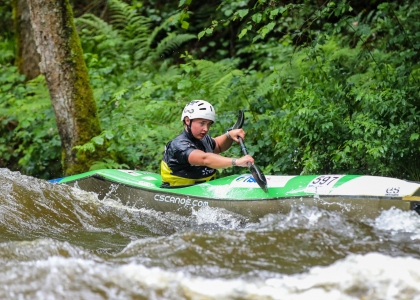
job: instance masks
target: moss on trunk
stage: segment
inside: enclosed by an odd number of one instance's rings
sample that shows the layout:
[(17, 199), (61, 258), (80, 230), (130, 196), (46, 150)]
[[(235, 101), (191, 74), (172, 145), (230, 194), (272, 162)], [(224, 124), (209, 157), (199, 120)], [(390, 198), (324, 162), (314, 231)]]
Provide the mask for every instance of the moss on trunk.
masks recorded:
[(55, 113), (63, 150), (62, 155), (62, 164), (65, 175), (70, 175), (87, 171), (94, 161), (100, 160), (106, 153), (105, 145), (93, 152), (87, 152), (78, 155), (74, 147), (87, 143), (94, 137), (100, 134), (101, 130), (96, 104), (89, 81), (88, 72), (84, 59), (80, 40), (75, 27), (72, 10), (68, 0), (46, 0), (42, 1), (34, 0), (28, 0), (31, 11), (31, 21), (33, 25), (35, 38), (38, 50), (41, 56), (41, 72), (45, 75)]

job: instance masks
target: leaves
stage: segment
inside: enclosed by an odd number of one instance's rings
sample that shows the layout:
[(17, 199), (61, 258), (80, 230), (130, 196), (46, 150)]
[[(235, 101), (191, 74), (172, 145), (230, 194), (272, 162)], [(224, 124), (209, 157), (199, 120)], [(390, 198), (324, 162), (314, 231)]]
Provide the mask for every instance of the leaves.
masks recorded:
[[(206, 99), (213, 104), (217, 112), (217, 122), (212, 126), (211, 135), (216, 137), (233, 124), (238, 108), (246, 111), (244, 128), (247, 133), (247, 146), (265, 174), (338, 173), (374, 174), (395, 176), (418, 180), (420, 146), (419, 55), (420, 1), (399, 5), (395, 2), (379, 4), (377, 9), (365, 3), (353, 10), (348, 1), (331, 2), (318, 6), (318, 2), (304, 1), (285, 4), (279, 1), (221, 1), (219, 6), (189, 1), (149, 3), (133, 6), (121, 1), (109, 1), (109, 13), (106, 20), (88, 13), (76, 19), (82, 42), (103, 131), (86, 144), (77, 147), (78, 151), (96, 151), (96, 146), (106, 144), (107, 152), (91, 168), (136, 168), (158, 172), (164, 145), (182, 130), (179, 111), (191, 99)], [(5, 166), (12, 165), (26, 173), (47, 177), (60, 162), (60, 144), (47, 89), (42, 77), (27, 83), (13, 65), (13, 47), (0, 39), (0, 61), (2, 69), (0, 76), (0, 162)], [(225, 155), (240, 156), (240, 149), (233, 146)], [(233, 171), (227, 169), (222, 171), (223, 176)]]

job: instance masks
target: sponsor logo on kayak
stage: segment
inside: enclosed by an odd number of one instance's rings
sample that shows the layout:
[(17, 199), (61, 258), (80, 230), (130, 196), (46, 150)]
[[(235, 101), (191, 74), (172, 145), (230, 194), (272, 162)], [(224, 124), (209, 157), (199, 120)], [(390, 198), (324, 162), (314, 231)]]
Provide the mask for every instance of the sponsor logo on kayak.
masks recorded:
[(235, 179), (236, 182), (241, 182), (256, 183), (256, 181), (253, 177), (252, 175), (242, 175)]
[(118, 171), (134, 176), (140, 176), (143, 175), (132, 170), (118, 170)]
[(178, 204), (178, 205), (188, 207), (188, 206), (195, 207), (201, 207), (208, 206), (208, 202), (206, 201), (199, 200), (195, 199), (190, 199), (188, 195), (186, 198), (182, 197), (177, 197), (168, 195), (160, 194), (156, 194), (155, 193), (154, 198), (155, 201), (171, 203)]
[(137, 184), (144, 186), (151, 187), (155, 187), (155, 185), (149, 182), (143, 181), (138, 181)]
[[(241, 175), (233, 180), (231, 183), (232, 188), (233, 187), (254, 188), (260, 190), (260, 188), (258, 184), (252, 175), (247, 174), (245, 175)], [(296, 176), (273, 176), (267, 175), (266, 178), (268, 187), (271, 188), (282, 188), (288, 183), (290, 179), (294, 178)]]
[[(154, 173), (146, 171), (140, 171), (128, 170), (120, 169), (117, 171), (121, 172), (134, 176), (142, 176), (146, 174), (148, 174), (153, 175)], [(155, 178), (153, 177), (149, 177), (148, 180), (155, 180)]]
[(141, 178), (145, 180), (153, 181), (157, 180), (157, 179), (151, 176), (145, 176)]
[(384, 195), (389, 196), (398, 196), (400, 191), (400, 187), (390, 187), (392, 188), (387, 188), (386, 190), (386, 194)]

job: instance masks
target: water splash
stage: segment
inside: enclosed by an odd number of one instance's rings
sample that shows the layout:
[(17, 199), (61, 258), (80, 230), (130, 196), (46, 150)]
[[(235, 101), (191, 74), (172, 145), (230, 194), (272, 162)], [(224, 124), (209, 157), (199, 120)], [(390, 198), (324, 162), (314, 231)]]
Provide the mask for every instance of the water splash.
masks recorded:
[(390, 231), (393, 234), (397, 234), (402, 232), (407, 233), (412, 233), (417, 235), (420, 230), (420, 217), (416, 212), (412, 211), (403, 211), (393, 208), (389, 210), (384, 211), (374, 220), (373, 225), (374, 227), (380, 230)]
[(219, 208), (214, 208), (206, 206), (199, 209), (195, 211), (193, 211), (193, 215), (196, 219), (196, 223), (199, 228), (207, 230), (225, 230), (227, 229), (232, 230), (242, 228), (247, 221), (247, 219), (241, 215), (230, 212), (225, 209)]

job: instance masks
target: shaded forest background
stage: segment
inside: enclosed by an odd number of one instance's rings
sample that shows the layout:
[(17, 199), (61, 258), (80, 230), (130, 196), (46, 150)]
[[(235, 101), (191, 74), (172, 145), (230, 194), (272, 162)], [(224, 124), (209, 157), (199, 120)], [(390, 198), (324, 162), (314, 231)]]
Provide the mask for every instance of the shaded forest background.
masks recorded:
[[(107, 154), (87, 168), (128, 168), (158, 172), (164, 145), (183, 129), (179, 119), (183, 105), (194, 99), (206, 99), (215, 106), (219, 118), (211, 130), (211, 135), (219, 135), (235, 122), (238, 108), (246, 111), (247, 148), (265, 174), (315, 174), (334, 173), (384, 175), (420, 181), (420, 149), (419, 130), (420, 88), (419, 83), (420, 1), (279, 1), (271, 0), (168, 1), (72, 0), (72, 5), (97, 106), (103, 132), (88, 143), (77, 147), (78, 151), (96, 151), (98, 146), (107, 143)], [(15, 30), (12, 4), (0, 3), (0, 166), (41, 178), (53, 178), (62, 176), (61, 144), (47, 87), (42, 74), (30, 79), (19, 70), (17, 39), (20, 33)], [(222, 176), (248, 170), (228, 168), (220, 172)], [(240, 146), (231, 148), (229, 155), (240, 157)]]

